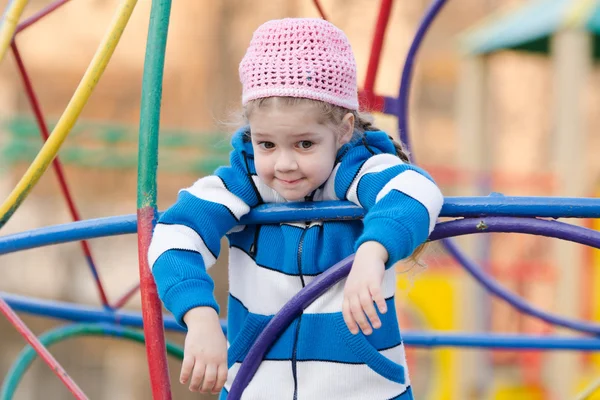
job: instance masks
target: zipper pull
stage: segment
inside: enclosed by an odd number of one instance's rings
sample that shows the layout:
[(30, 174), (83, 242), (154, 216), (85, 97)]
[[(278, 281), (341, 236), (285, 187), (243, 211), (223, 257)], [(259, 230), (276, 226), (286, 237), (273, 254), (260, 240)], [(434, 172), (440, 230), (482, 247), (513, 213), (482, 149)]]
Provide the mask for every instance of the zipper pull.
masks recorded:
[(254, 257), (256, 256), (257, 250), (257, 246), (259, 235), (260, 230), (261, 226), (259, 224), (256, 228), (255, 234), (254, 236), (254, 240), (249, 250), (251, 256)]

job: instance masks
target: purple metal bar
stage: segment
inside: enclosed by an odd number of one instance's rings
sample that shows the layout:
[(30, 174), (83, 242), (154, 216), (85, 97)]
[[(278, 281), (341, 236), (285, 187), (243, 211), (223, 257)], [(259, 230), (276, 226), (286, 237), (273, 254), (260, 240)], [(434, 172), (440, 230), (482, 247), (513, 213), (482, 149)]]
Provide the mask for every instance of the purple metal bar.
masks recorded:
[[(266, 351), (283, 330), (309, 305), (318, 297), (348, 274), (351, 267), (352, 255), (332, 267), (294, 296), (269, 323), (251, 347), (234, 380), (228, 399), (233, 400), (239, 399), (243, 391), (254, 375)], [(600, 232), (556, 221), (543, 220), (532, 218), (500, 217), (491, 217), (483, 219), (462, 219), (438, 224), (429, 240), (438, 240), (454, 236), (484, 232), (507, 232), (534, 234), (567, 240), (600, 248)], [(537, 309), (520, 298), (504, 289), (459, 252), (449, 240), (443, 240), (448, 249), (474, 278), (493, 294), (509, 303), (522, 312), (539, 318), (547, 322), (583, 332), (600, 335), (600, 326), (588, 323), (575, 321), (553, 315)]]
[(412, 43), (409, 49), (403, 69), (401, 77), (400, 89), (398, 99), (398, 107), (397, 112), (399, 133), (401, 142), (406, 146), (409, 151), (411, 151), (408, 121), (408, 117), (410, 88), (412, 77), (413, 66), (416, 55), (427, 31), (435, 18), (441, 9), (445, 4), (447, 0), (436, 0), (429, 7), (420, 23)]
[[(551, 221), (532, 218), (500, 217), (491, 217), (482, 219), (465, 219), (442, 223), (438, 224), (430, 237), (431, 241), (478, 232), (499, 232), (524, 233), (556, 238), (600, 248), (600, 233), (593, 230), (572, 225), (557, 221)], [(512, 305), (515, 309), (549, 323), (582, 332), (600, 336), (600, 325), (568, 319), (537, 309), (518, 296), (508, 291), (481, 270), (475, 263), (462, 253), (452, 241), (446, 239), (441, 241), (447, 250), (465, 269), (471, 275), (492, 294)]]
[(459, 219), (451, 221), (438, 223), (429, 238), (432, 241), (453, 237), (477, 233), (522, 233), (555, 238), (569, 241), (597, 248), (600, 248), (600, 232), (587, 228), (569, 224), (561, 221), (539, 219), (535, 218), (524, 218), (503, 216), (501, 217), (469, 218)]
[(332, 286), (348, 275), (355, 255), (351, 255), (336, 264), (318, 277), (299, 292), (288, 302), (281, 309), (260, 334), (249, 351), (236, 376), (228, 395), (228, 400), (236, 400), (240, 399), (244, 389), (248, 384), (254, 375), (260, 364), (265, 353), (275, 338), (277, 338), (289, 325), (298, 314), (305, 308)]

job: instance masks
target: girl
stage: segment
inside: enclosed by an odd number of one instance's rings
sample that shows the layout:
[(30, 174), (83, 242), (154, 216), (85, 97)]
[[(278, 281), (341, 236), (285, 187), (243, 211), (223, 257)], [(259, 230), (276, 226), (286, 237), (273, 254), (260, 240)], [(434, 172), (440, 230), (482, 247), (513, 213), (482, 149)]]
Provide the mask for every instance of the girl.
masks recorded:
[[(305, 310), (272, 346), (242, 398), (247, 399), (413, 399), (394, 305), (395, 277), (393, 264), (411, 255), (432, 231), (443, 202), (442, 194), (427, 173), (407, 163), (407, 158), (386, 133), (376, 130), (358, 114), (355, 58), (345, 34), (333, 25), (320, 19), (284, 19), (267, 22), (256, 30), (239, 68), (243, 90), (242, 101), (247, 124), (234, 134), (230, 164), (180, 192), (177, 202), (165, 212), (157, 223), (148, 256), (162, 301), (187, 331), (181, 379), (193, 391), (219, 393), (224, 400), (250, 345), (278, 310), (311, 280), (348, 255), (357, 253), (350, 275)], [(348, 200), (366, 209), (364, 221), (300, 222), (258, 226), (237, 226), (241, 217), (258, 204), (292, 201), (320, 201), (325, 200)], [(216, 261), (223, 234), (230, 240), (229, 269), (228, 341), (221, 331), (211, 278), (206, 272)]]

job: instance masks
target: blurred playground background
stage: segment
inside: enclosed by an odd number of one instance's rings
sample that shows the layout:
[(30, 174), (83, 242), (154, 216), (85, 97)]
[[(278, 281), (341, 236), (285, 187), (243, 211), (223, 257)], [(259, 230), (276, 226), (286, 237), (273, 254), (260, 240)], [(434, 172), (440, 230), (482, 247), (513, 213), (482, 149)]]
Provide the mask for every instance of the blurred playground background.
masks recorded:
[[(600, 56), (600, 2), (567, 0), (450, 0), (432, 26), (417, 59), (411, 102), (412, 150), (448, 196), (501, 194), (529, 196), (598, 196), (600, 192), (600, 70), (593, 65)], [(162, 107), (158, 179), (158, 204), (160, 211), (174, 202), (178, 190), (227, 161), (231, 128), (226, 123), (239, 108), (240, 89), (236, 69), (255, 28), (268, 19), (298, 16), (319, 17), (312, 0), (173, 1), (167, 48)], [(136, 206), (137, 137), (143, 64), (151, 1), (140, 1), (104, 74), (59, 155), (76, 204), (83, 219), (134, 213)], [(565, 400), (600, 375), (600, 357), (589, 353), (410, 348), (408, 355), (414, 389), (418, 399)], [(600, 322), (600, 252), (542, 237), (511, 234), (487, 234), (458, 240), (459, 244), (503, 285), (543, 309), (575, 318)], [(398, 297), (402, 329), (537, 334), (568, 333), (522, 315), (484, 293), (436, 243), (425, 253), (426, 270), (416, 272), (399, 265)], [(54, 123), (64, 110), (114, 15), (118, 0), (72, 0), (19, 35), (16, 41), (44, 113)], [(151, 397), (144, 347), (112, 339), (83, 338), (52, 346), (52, 353), (91, 399), (146, 399)], [(99, 306), (98, 294), (79, 244), (69, 243), (0, 256), (0, 292)], [(0, 199), (6, 198), (43, 145), (13, 55), (9, 50), (0, 66)], [(379, 95), (397, 96), (402, 66), (416, 28), (429, 0), (394, 1), (375, 89)], [(109, 300), (114, 301), (138, 281), (136, 235), (90, 241), (91, 250)], [(380, 2), (370, 0), (322, 0), (328, 19), (346, 32), (353, 46), (359, 67), (359, 83), (363, 83)], [(53, 173), (49, 170), (0, 234), (4, 235), (72, 220)], [(16, 393), (15, 399), (64, 399), (71, 395), (45, 364), (36, 360)], [(4, 377), (25, 343), (5, 318), (0, 318), (0, 377)], [(226, 251), (213, 271), (218, 302), (225, 304), (227, 289)], [(555, 118), (570, 102), (576, 109), (567, 141)], [(62, 321), (20, 314), (37, 334), (59, 325)], [(377, 125), (397, 136), (396, 118), (375, 114)], [(50, 4), (51, 0), (30, 0), (22, 19)], [(185, 387), (173, 383), (174, 399), (208, 398), (189, 393)], [(126, 302), (125, 309), (140, 310), (138, 294)], [(170, 360), (172, 383), (177, 381), (179, 362)], [(182, 334), (167, 334), (169, 339), (182, 344)], [(574, 147), (578, 158), (560, 157)], [(588, 226), (600, 229), (600, 222), (583, 222)], [(553, 38), (572, 30), (562, 42)], [(0, 0), (0, 11), (9, 2)]]

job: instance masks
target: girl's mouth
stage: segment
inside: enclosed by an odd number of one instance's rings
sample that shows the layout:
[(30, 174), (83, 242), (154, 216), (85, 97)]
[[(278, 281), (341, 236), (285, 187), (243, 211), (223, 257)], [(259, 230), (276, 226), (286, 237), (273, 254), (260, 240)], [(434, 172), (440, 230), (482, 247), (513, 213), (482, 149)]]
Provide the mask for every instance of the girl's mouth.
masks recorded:
[(293, 180), (286, 180), (278, 178), (277, 178), (279, 181), (286, 185), (293, 185), (301, 181), (304, 178), (301, 178)]

